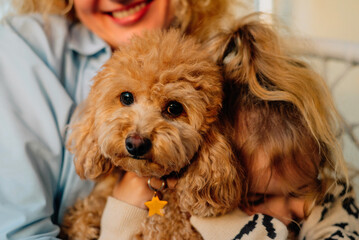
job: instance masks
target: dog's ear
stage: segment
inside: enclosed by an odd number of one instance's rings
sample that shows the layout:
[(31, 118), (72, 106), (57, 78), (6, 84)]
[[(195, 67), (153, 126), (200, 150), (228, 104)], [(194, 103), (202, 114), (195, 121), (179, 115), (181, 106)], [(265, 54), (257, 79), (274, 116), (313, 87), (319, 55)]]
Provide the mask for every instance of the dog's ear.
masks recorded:
[(234, 156), (229, 143), (225, 137), (219, 132), (217, 127), (212, 127), (205, 137), (200, 149), (196, 160), (190, 165), (188, 170), (185, 174), (179, 181), (177, 185), (181, 207), (187, 210), (192, 215), (205, 217), (221, 215), (226, 213), (233, 209), (238, 207), (241, 199), (241, 178), (242, 174), (240, 166), (234, 162)]
[(100, 149), (98, 145), (97, 140), (94, 123), (95, 123), (95, 111), (92, 104), (90, 104), (90, 98), (89, 98), (77, 108), (69, 126), (70, 131), (70, 135), (67, 142), (67, 147), (71, 153), (75, 154), (74, 159), (76, 171), (79, 176), (84, 179), (85, 178), (95, 180), (108, 173), (113, 169), (113, 165), (110, 160), (106, 159), (101, 153)]

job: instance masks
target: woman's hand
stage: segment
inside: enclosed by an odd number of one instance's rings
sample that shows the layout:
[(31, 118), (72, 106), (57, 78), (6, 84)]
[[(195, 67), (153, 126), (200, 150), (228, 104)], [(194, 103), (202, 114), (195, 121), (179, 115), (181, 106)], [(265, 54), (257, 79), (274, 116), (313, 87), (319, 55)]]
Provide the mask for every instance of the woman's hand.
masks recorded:
[[(119, 200), (140, 208), (147, 209), (144, 203), (151, 200), (154, 194), (154, 192), (149, 188), (148, 183), (148, 177), (138, 177), (135, 173), (131, 172), (126, 172), (123, 176), (116, 184), (113, 191), (113, 197)], [(156, 189), (160, 188), (162, 184), (162, 180), (155, 178), (151, 178), (151, 186)], [(177, 182), (177, 179), (166, 179), (167, 187), (174, 188)]]

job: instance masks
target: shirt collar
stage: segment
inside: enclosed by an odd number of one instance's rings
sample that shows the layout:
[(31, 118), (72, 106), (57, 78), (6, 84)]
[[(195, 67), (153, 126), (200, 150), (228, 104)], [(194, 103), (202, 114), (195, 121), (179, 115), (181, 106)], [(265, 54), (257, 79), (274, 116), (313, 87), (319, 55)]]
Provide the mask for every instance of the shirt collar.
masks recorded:
[(103, 40), (93, 33), (81, 23), (75, 23), (70, 29), (69, 45), (68, 45), (70, 49), (82, 55), (88, 56), (93, 55), (105, 49), (106, 50), (110, 50), (110, 46)]

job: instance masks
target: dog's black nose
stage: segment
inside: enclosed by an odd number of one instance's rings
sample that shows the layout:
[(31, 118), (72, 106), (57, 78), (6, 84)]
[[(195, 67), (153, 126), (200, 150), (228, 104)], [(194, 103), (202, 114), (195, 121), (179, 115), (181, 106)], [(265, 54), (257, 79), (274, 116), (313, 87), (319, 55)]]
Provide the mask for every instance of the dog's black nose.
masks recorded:
[(141, 137), (137, 134), (135, 134), (127, 137), (125, 141), (127, 152), (134, 156), (142, 156), (148, 152), (151, 148), (152, 144), (150, 139)]

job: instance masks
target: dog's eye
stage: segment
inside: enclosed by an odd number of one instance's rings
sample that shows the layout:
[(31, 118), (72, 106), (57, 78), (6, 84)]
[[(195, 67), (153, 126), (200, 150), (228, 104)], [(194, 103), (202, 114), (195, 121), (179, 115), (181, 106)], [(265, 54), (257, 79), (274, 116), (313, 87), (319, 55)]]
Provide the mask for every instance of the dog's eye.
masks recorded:
[(126, 105), (130, 105), (134, 102), (134, 98), (132, 94), (133, 93), (127, 92), (123, 92), (122, 94), (121, 92), (120, 99), (120, 100), (122, 104), (128, 106)]
[(182, 104), (179, 104), (181, 103), (175, 101), (171, 101), (171, 103), (170, 101), (166, 107), (166, 111), (169, 115), (173, 117), (177, 117), (182, 114), (183, 110), (184, 110)]

